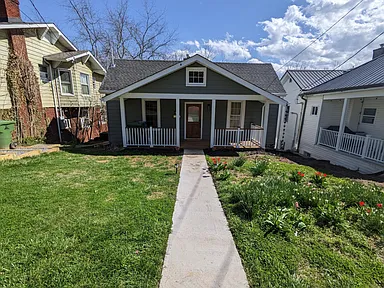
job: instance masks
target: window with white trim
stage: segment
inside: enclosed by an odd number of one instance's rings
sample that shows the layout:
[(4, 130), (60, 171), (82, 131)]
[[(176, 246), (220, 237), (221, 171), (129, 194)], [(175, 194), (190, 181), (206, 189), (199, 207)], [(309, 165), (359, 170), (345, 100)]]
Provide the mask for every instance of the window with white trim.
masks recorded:
[(160, 127), (159, 118), (160, 117), (159, 112), (159, 105), (160, 105), (158, 100), (144, 100), (144, 106), (143, 110), (145, 118), (143, 119), (146, 121), (147, 127), (151, 127), (156, 128)]
[(376, 114), (376, 108), (364, 108), (362, 117), (362, 121), (360, 122), (367, 124), (373, 124), (375, 120)]
[(318, 106), (313, 106), (311, 107), (311, 111), (310, 115), (315, 116), (319, 115), (318, 114)]
[(229, 111), (229, 128), (237, 128), (241, 127), (242, 117), (242, 102), (238, 102), (233, 101), (229, 102), (230, 106)]
[(61, 94), (64, 95), (73, 95), (73, 88), (72, 75), (70, 70), (59, 70), (59, 77), (61, 90)]
[(206, 68), (204, 67), (190, 67), (186, 68), (186, 86), (206, 86)]
[(82, 95), (86, 95), (89, 96), (90, 94), (90, 90), (89, 75), (84, 73), (80, 73), (80, 79), (81, 89)]

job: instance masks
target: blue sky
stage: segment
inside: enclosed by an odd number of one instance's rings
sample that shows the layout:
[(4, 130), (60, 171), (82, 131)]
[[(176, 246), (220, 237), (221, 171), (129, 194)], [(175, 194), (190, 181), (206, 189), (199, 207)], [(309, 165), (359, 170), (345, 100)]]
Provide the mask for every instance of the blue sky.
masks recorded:
[[(214, 59), (218, 61), (257, 62), (273, 62), (277, 68), (287, 61), (354, 6), (360, 0), (208, 0), (197, 0), (193, 6), (190, 1), (170, 0), (156, 0), (155, 3), (157, 10), (165, 12), (166, 19), (170, 28), (176, 28), (178, 32), (178, 43), (172, 49), (176, 52), (201, 53), (207, 47), (213, 51)], [(290, 68), (331, 68), (341, 62), (384, 29), (384, 9), (381, 0), (365, 0), (359, 7), (329, 33), (304, 53), (301, 57), (290, 64)], [(46, 0), (33, 0), (35, 4), (47, 21), (56, 23), (63, 32), (71, 39), (75, 39), (74, 29), (68, 21), (68, 12), (63, 5), (64, 0), (50, 0), (48, 6)], [(384, 40), (380, 39), (372, 45), (347, 65), (354, 66), (370, 59), (371, 50)], [(37, 19), (36, 11), (32, 8), (29, 0), (21, 0), (21, 10), (33, 18)], [(101, 1), (92, 1), (100, 11), (105, 10), (106, 5), (115, 5), (119, 0)], [(142, 0), (130, 0), (130, 7), (132, 15), (139, 12), (142, 5)]]

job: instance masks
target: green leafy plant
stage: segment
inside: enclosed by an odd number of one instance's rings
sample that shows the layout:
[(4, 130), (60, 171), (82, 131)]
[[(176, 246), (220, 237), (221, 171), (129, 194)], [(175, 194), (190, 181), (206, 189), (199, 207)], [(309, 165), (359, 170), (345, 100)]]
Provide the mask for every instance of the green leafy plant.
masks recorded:
[(292, 171), (290, 177), (289, 175), (289, 179), (291, 182), (298, 183), (302, 182), (303, 178), (304, 178), (305, 174), (299, 171)]
[(287, 218), (289, 217), (290, 211), (286, 208), (277, 208), (279, 209), (275, 209), (268, 213), (267, 218), (263, 223), (266, 229), (265, 236), (271, 233), (275, 234), (279, 233), (285, 236), (287, 233), (291, 231), (291, 229)]
[(209, 158), (207, 159), (208, 167), (209, 169), (212, 174), (215, 174), (226, 169), (227, 169), (227, 162), (221, 162), (221, 159), (219, 158)]
[(258, 161), (256, 159), (254, 166), (250, 167), (250, 171), (254, 177), (261, 175), (263, 175), (266, 170), (267, 170), (269, 163), (267, 160), (263, 159)]
[(316, 172), (311, 178), (311, 182), (319, 188), (324, 188), (326, 183), (326, 179), (327, 175), (320, 172)]
[(346, 226), (345, 211), (342, 209), (344, 208), (342, 204), (337, 204), (335, 205), (328, 203), (325, 204), (320, 206), (315, 210), (316, 224), (321, 227), (325, 227), (324, 226), (328, 227), (345, 228)]
[(240, 155), (240, 156), (235, 158), (235, 159), (232, 160), (230, 166), (233, 167), (241, 167), (245, 164), (247, 160), (245, 156), (241, 154)]
[(228, 170), (224, 170), (219, 172), (218, 171), (216, 178), (216, 179), (220, 181), (224, 181), (228, 179), (230, 176), (231, 175), (229, 171)]

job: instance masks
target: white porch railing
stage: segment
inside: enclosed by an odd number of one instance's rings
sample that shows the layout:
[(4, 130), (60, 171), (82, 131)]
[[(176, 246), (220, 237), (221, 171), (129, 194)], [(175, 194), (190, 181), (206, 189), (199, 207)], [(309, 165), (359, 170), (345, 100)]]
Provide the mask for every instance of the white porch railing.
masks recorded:
[(214, 146), (221, 147), (228, 147), (245, 148), (260, 147), (262, 142), (263, 132), (263, 128), (257, 128), (254, 126), (256, 128), (246, 129), (240, 129), (242, 128), (234, 129), (215, 129), (214, 138)]
[(164, 147), (169, 146), (177, 146), (176, 135), (176, 128), (155, 128), (149, 127), (151, 128), (126, 128), (127, 142), (127, 146), (150, 146), (148, 147), (160, 146)]
[[(384, 163), (384, 140), (370, 137), (371, 136), (363, 136), (351, 134), (343, 133), (341, 139), (339, 146), (339, 150), (344, 152), (375, 161)], [(320, 128), (319, 140), (318, 143), (331, 148), (336, 149), (337, 141), (338, 136), (339, 132)]]

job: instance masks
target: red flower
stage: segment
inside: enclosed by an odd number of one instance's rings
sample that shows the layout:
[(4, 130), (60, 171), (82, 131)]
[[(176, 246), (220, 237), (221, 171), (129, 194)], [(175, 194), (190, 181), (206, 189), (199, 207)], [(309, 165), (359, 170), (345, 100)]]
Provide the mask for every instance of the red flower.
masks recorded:
[(377, 206), (380, 210), (383, 206), (383, 204), (382, 203), (378, 203)]
[(368, 214), (371, 213), (371, 209), (366, 209), (366, 211)]
[(216, 158), (212, 158), (213, 163), (216, 164)]
[(324, 172), (323, 177), (327, 177), (327, 173), (326, 175)]
[(316, 172), (317, 177), (318, 176), (322, 176), (322, 173), (320, 172)]
[(365, 206), (365, 202), (364, 201), (360, 201), (359, 204), (360, 208), (361, 207)]
[(217, 158), (217, 162), (220, 162), (220, 158)]

